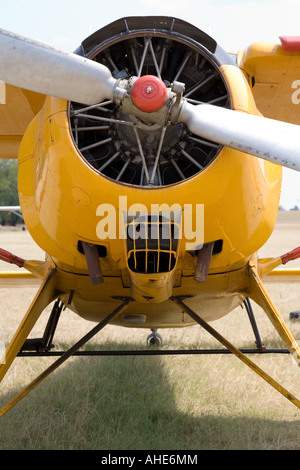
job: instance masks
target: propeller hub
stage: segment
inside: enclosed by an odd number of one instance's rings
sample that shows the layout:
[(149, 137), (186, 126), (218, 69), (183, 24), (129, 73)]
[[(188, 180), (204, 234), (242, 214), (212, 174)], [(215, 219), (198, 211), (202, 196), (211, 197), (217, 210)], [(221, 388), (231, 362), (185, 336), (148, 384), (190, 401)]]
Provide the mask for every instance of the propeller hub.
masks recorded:
[(160, 110), (164, 105), (166, 101), (167, 97), (167, 90), (166, 86), (163, 81), (159, 78), (155, 76), (150, 75), (146, 75), (137, 79), (134, 83), (132, 87), (131, 94), (132, 102), (139, 110), (150, 113)]

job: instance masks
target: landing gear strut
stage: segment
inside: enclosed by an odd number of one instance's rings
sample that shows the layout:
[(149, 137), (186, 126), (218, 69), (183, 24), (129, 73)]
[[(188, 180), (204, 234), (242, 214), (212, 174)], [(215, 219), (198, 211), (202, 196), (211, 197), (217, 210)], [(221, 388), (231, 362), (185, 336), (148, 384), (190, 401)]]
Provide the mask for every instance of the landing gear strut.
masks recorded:
[[(125, 310), (128, 304), (133, 301), (133, 299), (124, 297), (113, 297), (117, 300), (119, 300), (123, 303), (116, 308), (105, 318), (91, 330), (82, 338), (67, 351), (54, 362), (43, 372), (9, 402), (2, 408), (0, 410), (0, 418), (32, 390), (54, 371), (71, 356), (76, 352), (101, 330), (118, 315), (124, 310)], [(1, 372), (1, 365), (3, 369), (2, 375), (4, 377), (6, 370), (1, 364), (0, 367), (0, 374)]]
[[(286, 390), (278, 383), (274, 380), (247, 357), (239, 350), (235, 347), (208, 324), (183, 302), (184, 299), (189, 297), (181, 297), (172, 297), (170, 298), (180, 309), (186, 313), (196, 322), (215, 338), (244, 363), (258, 375), (271, 385), (284, 396), (299, 408), (300, 408), (300, 401), (290, 393)], [(290, 352), (293, 353), (292, 347), (294, 347), (294, 343), (287, 341), (288, 345), (289, 345), (291, 350)], [(270, 310), (273, 310), (273, 306), (270, 302)], [(299, 356), (295, 356), (297, 352), (296, 349), (294, 353), (294, 358)], [(276, 314), (275, 309), (274, 310), (274, 314)]]

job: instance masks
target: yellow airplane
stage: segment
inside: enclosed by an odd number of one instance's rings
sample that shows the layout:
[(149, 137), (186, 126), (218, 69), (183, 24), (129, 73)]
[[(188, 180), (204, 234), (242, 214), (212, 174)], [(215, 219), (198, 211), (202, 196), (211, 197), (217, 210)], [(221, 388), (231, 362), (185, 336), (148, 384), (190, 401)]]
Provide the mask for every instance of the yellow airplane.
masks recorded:
[[(1, 381), (17, 355), (51, 353), (53, 335), (62, 310), (67, 307), (82, 317), (97, 323), (94, 328), (0, 410), (1, 417), (71, 355), (76, 354), (86, 342), (108, 324), (151, 329), (149, 345), (161, 341), (156, 329), (200, 324), (224, 346), (298, 407), (300, 402), (214, 329), (209, 323), (244, 303), (253, 324), (259, 351), (263, 353), (250, 302), (254, 301), (263, 309), (298, 364), (300, 360), (299, 346), (266, 291), (262, 280), (294, 273), (274, 269), (300, 256), (300, 249), (271, 259), (258, 259), (257, 252), (270, 237), (276, 221), (281, 189), (282, 166), (300, 171), (299, 123), (300, 79), (300, 38), (283, 37), (278, 44), (258, 43), (235, 55), (226, 53), (211, 37), (185, 21), (170, 17), (129, 17), (113, 22), (84, 40), (75, 53), (65, 52), (0, 29), (0, 158), (18, 158), (19, 197), (23, 218), (32, 237), (45, 253), (45, 261), (24, 260), (1, 248), (0, 258), (28, 271), (17, 273), (1, 273), (1, 283), (12, 277), (16, 283), (37, 279), (41, 286), (6, 350), (0, 368)], [(45, 308), (53, 302), (54, 306), (43, 339), (29, 340), (30, 332)]]

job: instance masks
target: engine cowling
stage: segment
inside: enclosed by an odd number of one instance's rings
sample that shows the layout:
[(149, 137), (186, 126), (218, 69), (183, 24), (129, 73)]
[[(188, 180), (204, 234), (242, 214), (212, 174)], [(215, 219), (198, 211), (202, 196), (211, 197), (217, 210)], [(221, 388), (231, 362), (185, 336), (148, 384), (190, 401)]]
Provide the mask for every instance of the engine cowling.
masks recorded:
[[(200, 243), (196, 236), (191, 243), (184, 230), (182, 238), (178, 244), (173, 235), (175, 224), (170, 224), (167, 250), (158, 237), (138, 243), (119, 237), (124, 212), (127, 217), (131, 207), (137, 203), (145, 204), (145, 211), (151, 218), (143, 218), (142, 224), (148, 234), (158, 226), (161, 232), (166, 222), (161, 214), (156, 219), (152, 217), (152, 208), (164, 203), (170, 208), (179, 203), (181, 210), (181, 224), (188, 224), (196, 232), (196, 205), (205, 207), (203, 237), (200, 242), (215, 244), (210, 266), (211, 272), (222, 272), (238, 267), (269, 238), (275, 223), (280, 193), (281, 168), (235, 150), (198, 137), (190, 132), (183, 122), (170, 119), (165, 121), (156, 118), (164, 107), (168, 106), (168, 98), (176, 100), (182, 93), (190, 103), (212, 103), (223, 108), (230, 108), (252, 114), (258, 114), (247, 79), (232, 59), (209, 36), (183, 21), (170, 18), (126, 18), (118, 21), (99, 31), (83, 42), (77, 53), (101, 63), (110, 69), (114, 79), (134, 84), (141, 76), (157, 77), (167, 90), (167, 100), (161, 103), (163, 108), (150, 112), (136, 108), (128, 100), (130, 112), (125, 112), (124, 95), (120, 94), (120, 104), (109, 100), (90, 106), (49, 97), (42, 111), (25, 133), (19, 157), (20, 200), (26, 223), (34, 239), (64, 269), (86, 274), (86, 263), (81, 242), (97, 245), (104, 275), (117, 276), (129, 269), (136, 284), (148, 287), (147, 282), (153, 282), (153, 274), (165, 274), (165, 285), (175, 282), (176, 269), (179, 273), (194, 273), (196, 253)], [(116, 237), (98, 237), (97, 229), (100, 215), (98, 208), (107, 205), (114, 210)], [(136, 222), (127, 218), (129, 230)], [(194, 212), (190, 216), (185, 206), (193, 207)], [(120, 198), (126, 201), (126, 207), (120, 207)]]
[[(212, 38), (196, 28), (183, 21), (171, 18), (135, 18), (118, 20), (85, 40), (77, 52), (108, 67), (115, 79), (127, 80), (133, 77), (152, 76), (161, 80), (166, 88), (177, 82), (184, 84), (183, 97), (192, 103), (209, 103), (224, 107), (231, 107), (231, 98), (227, 84), (220, 67), (233, 64), (232, 58), (221, 49)], [(99, 106), (88, 107), (74, 102), (70, 103), (70, 118), (74, 139), (83, 158), (102, 175), (119, 182), (136, 186), (168, 186), (185, 180), (204, 170), (218, 155), (222, 146), (193, 135), (183, 123), (152, 123), (139, 121), (138, 133), (131, 124), (137, 119), (133, 113), (129, 116), (113, 103), (109, 101)], [(153, 115), (157, 109), (153, 108), (145, 109)], [(133, 95), (133, 101), (139, 108), (138, 101)]]

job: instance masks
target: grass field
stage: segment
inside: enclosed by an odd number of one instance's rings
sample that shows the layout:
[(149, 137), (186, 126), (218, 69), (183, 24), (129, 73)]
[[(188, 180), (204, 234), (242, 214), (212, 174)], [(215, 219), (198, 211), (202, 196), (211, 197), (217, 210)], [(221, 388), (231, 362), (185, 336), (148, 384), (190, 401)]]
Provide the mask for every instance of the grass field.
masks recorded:
[[(236, 449), (267, 450), (300, 450), (300, 411), (284, 397), (232, 355), (171, 356), (145, 357), (73, 357), (34, 390), (0, 420), (0, 449), (19, 450), (39, 449), (58, 450), (68, 449), (99, 450), (232, 450)], [(0, 288), (0, 340), (9, 341), (37, 289), (28, 287), (23, 289), (13, 288)], [(17, 358), (1, 385), (0, 406), (4, 404), (53, 362), (54, 358)], [(300, 211), (280, 212), (274, 233), (260, 253), (262, 257), (280, 255), (300, 245)], [(254, 355), (250, 358), (298, 398), (300, 398), (300, 371), (289, 355)], [(256, 346), (245, 310), (239, 308), (220, 320), (213, 322), (212, 326), (239, 348)], [(91, 341), (91, 347), (112, 347), (133, 348), (144, 347), (149, 331), (108, 326)], [(288, 284), (267, 284), (268, 290), (296, 339), (300, 339), (300, 321), (290, 321), (289, 311), (300, 309), (300, 291), (298, 283)], [(196, 347), (219, 347), (198, 325), (184, 329), (159, 331), (163, 336), (165, 349)], [(27, 231), (0, 229), (0, 246), (22, 257), (42, 259), (43, 255), (31, 240)], [(71, 345), (94, 326), (65, 309), (54, 342), (60, 348)], [(257, 321), (264, 344), (269, 347), (283, 346), (277, 334), (263, 312), (253, 305)], [(32, 336), (40, 336), (49, 313), (48, 308), (34, 329)], [(0, 262), (0, 270), (15, 269)], [(289, 267), (300, 267), (299, 261), (291, 262)]]

